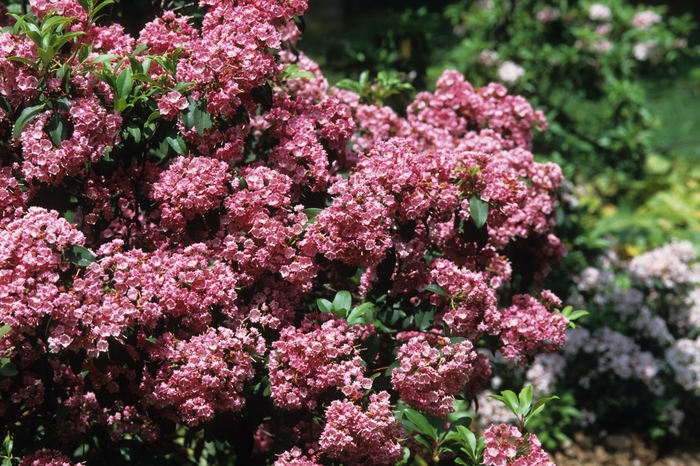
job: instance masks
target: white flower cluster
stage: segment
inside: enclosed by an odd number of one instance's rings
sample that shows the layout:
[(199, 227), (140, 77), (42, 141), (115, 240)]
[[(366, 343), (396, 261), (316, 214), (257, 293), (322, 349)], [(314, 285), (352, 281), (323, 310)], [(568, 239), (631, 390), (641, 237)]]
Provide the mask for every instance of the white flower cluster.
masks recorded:
[(638, 43), (633, 47), (633, 54), (636, 59), (640, 61), (648, 60), (653, 63), (656, 63), (660, 61), (662, 57), (662, 51), (658, 44), (653, 40), (649, 40), (644, 42)]
[(525, 69), (521, 66), (511, 61), (505, 61), (499, 66), (498, 71), (498, 75), (501, 80), (507, 83), (514, 83), (520, 79), (525, 73)]
[(549, 354), (541, 354), (537, 355), (534, 362), (529, 368), (526, 373), (526, 377), (527, 383), (532, 385), (535, 391), (538, 396), (547, 396), (555, 394), (555, 388), (557, 381), (557, 376), (563, 372), (566, 366), (566, 359), (560, 354), (553, 353)]
[(589, 12), (589, 19), (596, 21), (606, 21), (610, 19), (612, 13), (610, 7), (606, 5), (598, 3), (590, 5)]
[(629, 266), (633, 279), (649, 287), (653, 287), (658, 280), (667, 288), (673, 288), (681, 284), (691, 284), (699, 281), (700, 275), (697, 265), (693, 263), (696, 254), (693, 245), (687, 241), (672, 241), (671, 243), (636, 257), (630, 262)]
[(660, 22), (661, 22), (662, 18), (659, 14), (653, 11), (649, 10), (644, 10), (646, 11), (639, 12), (634, 15), (630, 23), (637, 29), (644, 30)]
[(682, 338), (676, 341), (671, 347), (666, 350), (666, 361), (673, 370), (676, 382), (688, 391), (692, 391), (696, 394), (700, 395), (700, 337), (694, 340)]
[(605, 327), (595, 331), (588, 342), (583, 348), (584, 353), (596, 354), (598, 365), (596, 369), (580, 380), (581, 385), (585, 388), (590, 382), (601, 374), (610, 372), (623, 379), (637, 378), (645, 383), (653, 394), (662, 395), (665, 389), (662, 383), (656, 377), (664, 363), (655, 359), (651, 352), (643, 351), (631, 338)]

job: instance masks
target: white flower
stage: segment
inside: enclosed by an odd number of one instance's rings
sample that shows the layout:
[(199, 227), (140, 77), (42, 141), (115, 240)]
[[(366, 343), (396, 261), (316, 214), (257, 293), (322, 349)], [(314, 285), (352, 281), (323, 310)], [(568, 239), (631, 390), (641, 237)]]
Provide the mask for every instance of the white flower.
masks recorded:
[(662, 18), (659, 14), (653, 11), (649, 10), (644, 10), (646, 11), (639, 12), (634, 15), (631, 21), (632, 25), (636, 28), (642, 30), (646, 29), (660, 22)]
[(596, 4), (591, 5), (589, 9), (589, 17), (591, 20), (606, 21), (611, 18), (611, 10), (608, 6), (598, 3), (594, 3)]
[(480, 54), (478, 59), (479, 63), (483, 64), (487, 66), (493, 66), (496, 62), (498, 58), (498, 52), (491, 50), (483, 50)]
[(506, 61), (499, 66), (498, 71), (499, 78), (503, 81), (508, 83), (512, 83), (516, 82), (519, 78), (523, 76), (525, 72), (525, 69), (519, 65), (511, 61)]

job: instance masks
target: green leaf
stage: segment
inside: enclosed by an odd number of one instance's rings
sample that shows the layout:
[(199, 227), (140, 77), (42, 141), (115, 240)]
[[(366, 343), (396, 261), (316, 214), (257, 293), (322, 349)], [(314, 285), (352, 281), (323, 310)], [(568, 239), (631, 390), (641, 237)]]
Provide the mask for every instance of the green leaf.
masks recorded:
[(75, 38), (85, 34), (84, 32), (80, 31), (67, 33), (63, 35), (52, 45), (56, 50), (60, 50), (64, 45)]
[(329, 301), (325, 299), (321, 298), (317, 299), (316, 303), (318, 308), (321, 312), (328, 313), (332, 312), (333, 306), (333, 304)]
[(169, 135), (164, 139), (168, 144), (174, 151), (180, 155), (185, 155), (187, 151), (186, 144), (182, 136), (178, 135), (174, 137)]
[(20, 62), (25, 64), (36, 70), (37, 69), (39, 68), (38, 64), (34, 61), (23, 57), (16, 56), (12, 56), (7, 58), (8, 60)]
[(0, 328), (0, 338), (1, 338), (5, 335), (11, 330), (11, 326), (8, 324), (6, 324), (1, 327)]
[(96, 256), (92, 252), (86, 248), (77, 245), (73, 245), (63, 251), (65, 257), (72, 263), (81, 267), (86, 267), (96, 260)]
[(146, 82), (161, 87), (161, 84), (148, 76), (146, 74), (140, 73), (133, 73), (131, 76), (132, 80)]
[(39, 114), (44, 110), (45, 104), (41, 104), (39, 105), (25, 108), (20, 114), (14, 126), (13, 131), (13, 139), (18, 139), (24, 127), (29, 123)]
[[(196, 127), (195, 128), (200, 136), (204, 136), (204, 130), (211, 128), (213, 124), (210, 114), (206, 110), (207, 105), (205, 99), (201, 99), (195, 103), (191, 98), (190, 101), (190, 105), (187, 110), (188, 114), (191, 114), (191, 120), (192, 125), (188, 128)], [(187, 130), (187, 123), (186, 128)]]
[(387, 369), (385, 372), (385, 376), (388, 377), (392, 375), (393, 369), (398, 368), (400, 369), (400, 364), (402, 363), (398, 360), (395, 360)]
[(333, 301), (333, 308), (336, 310), (340, 310), (342, 309), (346, 311), (350, 310), (352, 306), (352, 298), (350, 292), (344, 290), (340, 290), (336, 295)]
[(307, 224), (312, 224), (316, 222), (317, 220), (317, 215), (324, 209), (318, 208), (308, 208), (303, 210), (303, 213), (307, 216), (308, 222), (307, 220)]
[(490, 397), (498, 400), (505, 404), (517, 418), (519, 416), (518, 412), (518, 408), (519, 404), (518, 398), (514, 392), (510, 390), (501, 391), (501, 395), (487, 395)]
[(474, 195), (470, 200), (470, 214), (474, 221), (477, 228), (482, 228), (485, 224), (487, 220), (488, 216), (488, 203), (481, 200), (478, 196)]
[(133, 81), (132, 77), (133, 73), (130, 67), (127, 67), (121, 72), (117, 78), (116, 83), (116, 91), (117, 97), (121, 98), (125, 98), (129, 96), (133, 88)]
[(127, 133), (133, 138), (136, 143), (139, 143), (141, 140), (141, 130), (139, 126), (132, 124), (134, 123), (129, 123), (126, 128)]
[(427, 451), (432, 451), (433, 447), (427, 439), (426, 439), (421, 435), (417, 435), (413, 438), (417, 441), (423, 445), (429, 450)]
[(533, 395), (533, 390), (532, 385), (526, 385), (520, 392), (518, 396), (519, 400), (519, 415), (526, 415), (531, 407)]
[(146, 338), (146, 340), (148, 343), (155, 344), (157, 343), (157, 339), (154, 337), (150, 337)]
[(11, 377), (17, 375), (18, 373), (17, 369), (14, 363), (13, 363), (7, 358), (2, 358), (0, 361), (0, 376)]
[(477, 443), (476, 438), (473, 432), (464, 426), (457, 426), (457, 431), (465, 447), (469, 454), (473, 457), (475, 456), (477, 447)]
[(550, 401), (556, 399), (560, 398), (557, 396), (549, 396), (551, 397), (542, 398), (536, 401), (532, 408), (531, 412), (526, 418), (524, 424), (525, 424), (534, 416), (543, 410), (545, 404)]
[(350, 324), (369, 323), (375, 319), (372, 318), (368, 319), (364, 318), (368, 312), (373, 317), (371, 312), (375, 307), (374, 303), (366, 302), (352, 309), (350, 313), (347, 318), (348, 323)]
[(449, 294), (444, 291), (439, 285), (435, 284), (430, 284), (425, 287), (425, 291), (429, 291), (444, 297), (449, 297)]
[(419, 311), (415, 314), (414, 319), (415, 324), (419, 330), (423, 331), (428, 329), (432, 325), (435, 314), (435, 310), (431, 310), (429, 311)]
[(424, 415), (412, 409), (408, 408), (403, 411), (408, 420), (415, 425), (420, 432), (426, 435), (431, 439), (436, 440), (438, 439), (437, 430), (430, 423)]
[(45, 128), (48, 132), (55, 147), (60, 148), (63, 141), (67, 139), (67, 129), (62, 116), (58, 111), (54, 111), (47, 124)]
[(585, 310), (577, 310), (573, 312), (567, 317), (569, 321), (573, 321), (578, 319), (584, 316), (589, 315), (589, 312)]

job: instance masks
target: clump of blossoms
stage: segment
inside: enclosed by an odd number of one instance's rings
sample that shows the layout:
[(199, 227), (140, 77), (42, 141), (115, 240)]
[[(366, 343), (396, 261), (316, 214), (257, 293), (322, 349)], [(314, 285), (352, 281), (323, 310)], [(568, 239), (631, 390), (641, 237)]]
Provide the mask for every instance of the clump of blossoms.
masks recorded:
[(397, 359), (400, 365), (392, 370), (392, 383), (394, 388), (408, 405), (427, 413), (445, 418), (448, 413), (455, 411), (452, 405), (454, 398), (461, 390), (472, 390), (477, 393), (481, 389), (478, 385), (481, 380), (472, 380), (478, 366), (477, 360), (484, 357), (473, 351), (473, 345), (468, 341), (452, 344), (447, 338), (438, 337), (432, 346), (425, 337), (413, 337), (397, 350)]
[(484, 433), (485, 442), (484, 459), (484, 464), (491, 466), (530, 466), (534, 465), (541, 466), (554, 466), (554, 464), (549, 458), (542, 448), (538, 438), (533, 434), (527, 434), (523, 435), (516, 426), (508, 425), (502, 423), (497, 426), (492, 425)]
[(418, 435), (408, 417), (455, 415), (454, 402), (468, 403), (489, 383), (491, 362), (477, 350), (486, 347), (519, 363), (562, 346), (567, 319), (555, 309), (562, 304), (550, 293), (530, 296), (565, 249), (553, 234), (561, 172), (556, 164), (536, 162), (530, 150), (533, 130), (547, 127), (543, 114), (498, 83), (475, 88), (454, 70), (443, 73), (434, 93), (420, 92), (403, 116), (354, 92), (329, 87), (317, 64), (295, 49), (306, 1), (201, 1), (201, 21), (167, 11), (144, 27), (137, 41), (117, 25), (101, 26), (93, 21), (102, 4), (75, 0), (33, 0), (28, 14), (0, 35), (0, 132), (4, 141), (0, 169), (0, 415), (8, 421), (2, 433), (14, 443), (12, 454), (24, 464), (130, 464), (135, 458), (198, 463), (212, 458), (211, 447), (242, 464), (264, 457), (279, 464), (390, 465), (405, 457)]

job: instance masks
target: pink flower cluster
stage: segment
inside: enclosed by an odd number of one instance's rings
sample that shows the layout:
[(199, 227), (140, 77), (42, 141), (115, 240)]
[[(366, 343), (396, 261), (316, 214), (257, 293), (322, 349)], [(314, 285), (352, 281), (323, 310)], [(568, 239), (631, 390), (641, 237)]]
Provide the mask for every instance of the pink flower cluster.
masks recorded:
[(229, 192), (228, 184), (232, 176), (227, 172), (228, 166), (225, 162), (205, 157), (179, 157), (165, 171), (161, 172), (159, 181), (153, 184), (150, 197), (159, 203), (161, 211), (162, 220), (161, 225), (165, 228), (171, 228), (176, 229), (184, 227), (186, 221), (191, 220), (197, 215), (202, 215), (211, 210), (217, 209), (221, 204), (223, 199)]
[(539, 439), (532, 433), (524, 435), (514, 426), (510, 426), (502, 423), (498, 426), (492, 425), (484, 432), (485, 441), (484, 458), (484, 464), (488, 466), (555, 466), (542, 448)]
[(501, 317), (497, 307), (497, 300), (493, 289), (487, 285), (482, 274), (459, 268), (453, 263), (444, 259), (436, 259), (432, 265), (431, 276), (432, 282), (437, 284), (450, 296), (444, 298), (436, 294), (431, 297), (432, 302), (447, 307), (441, 318), (452, 331), (454, 335), (465, 337), (473, 341), (478, 340), (484, 333), (493, 335), (498, 333)]
[(39, 450), (33, 454), (23, 457), (21, 462), (18, 464), (21, 466), (73, 466), (77, 463), (72, 462), (68, 457), (55, 450)]
[(172, 344), (167, 357), (168, 364), (163, 365), (153, 381), (145, 381), (146, 386), (153, 390), (152, 395), (146, 397), (145, 402), (160, 408), (174, 406), (182, 420), (189, 425), (194, 425), (213, 417), (216, 412), (225, 411), (240, 411), (245, 403), (242, 393), (246, 382), (254, 376), (253, 357), (265, 355), (265, 343), (256, 330), (241, 328), (234, 330), (221, 327), (217, 329), (210, 328), (206, 333), (193, 337), (188, 341), (179, 341), (172, 343), (172, 335), (165, 335), (161, 338), (167, 341), (166, 345)]
[(309, 324), (307, 329), (296, 329), (290, 326), (283, 329), (279, 339), (273, 343), (269, 363), (269, 373), (272, 397), (276, 405), (286, 409), (315, 408), (320, 395), (332, 388), (339, 388), (349, 399), (361, 399), (364, 395), (364, 391), (372, 388), (372, 381), (364, 376), (364, 366), (356, 348), (361, 330), (348, 325), (345, 320), (335, 319), (319, 324)]
[(319, 440), (320, 447), (329, 457), (338, 459), (349, 464), (366, 466), (394, 464), (402, 458), (402, 449), (400, 443), (405, 434), (400, 422), (395, 418), (389, 404), (390, 395), (386, 390), (369, 396), (369, 403), (365, 409), (349, 401), (332, 401), (326, 412), (326, 424)]
[(561, 348), (566, 340), (565, 331), (569, 321), (562, 315), (556, 312), (551, 312), (542, 304), (530, 295), (516, 295), (513, 299), (513, 305), (502, 310), (501, 325), (501, 333), (500, 337), (503, 344), (501, 352), (505, 358), (524, 365), (527, 361), (527, 357), (531, 357), (538, 353), (547, 353), (556, 351)]
[(469, 392), (478, 392), (482, 387), (477, 386), (485, 381), (477, 372), (477, 368), (486, 372), (490, 371), (488, 364), (484, 365), (478, 360), (484, 357), (475, 352), (471, 343), (467, 340), (452, 345), (449, 339), (439, 336), (432, 345), (424, 336), (410, 338), (397, 352), (397, 360), (401, 364), (392, 370), (392, 385), (406, 403), (417, 409), (443, 418), (449, 413), (454, 411), (452, 404), (455, 395), (465, 389)]

